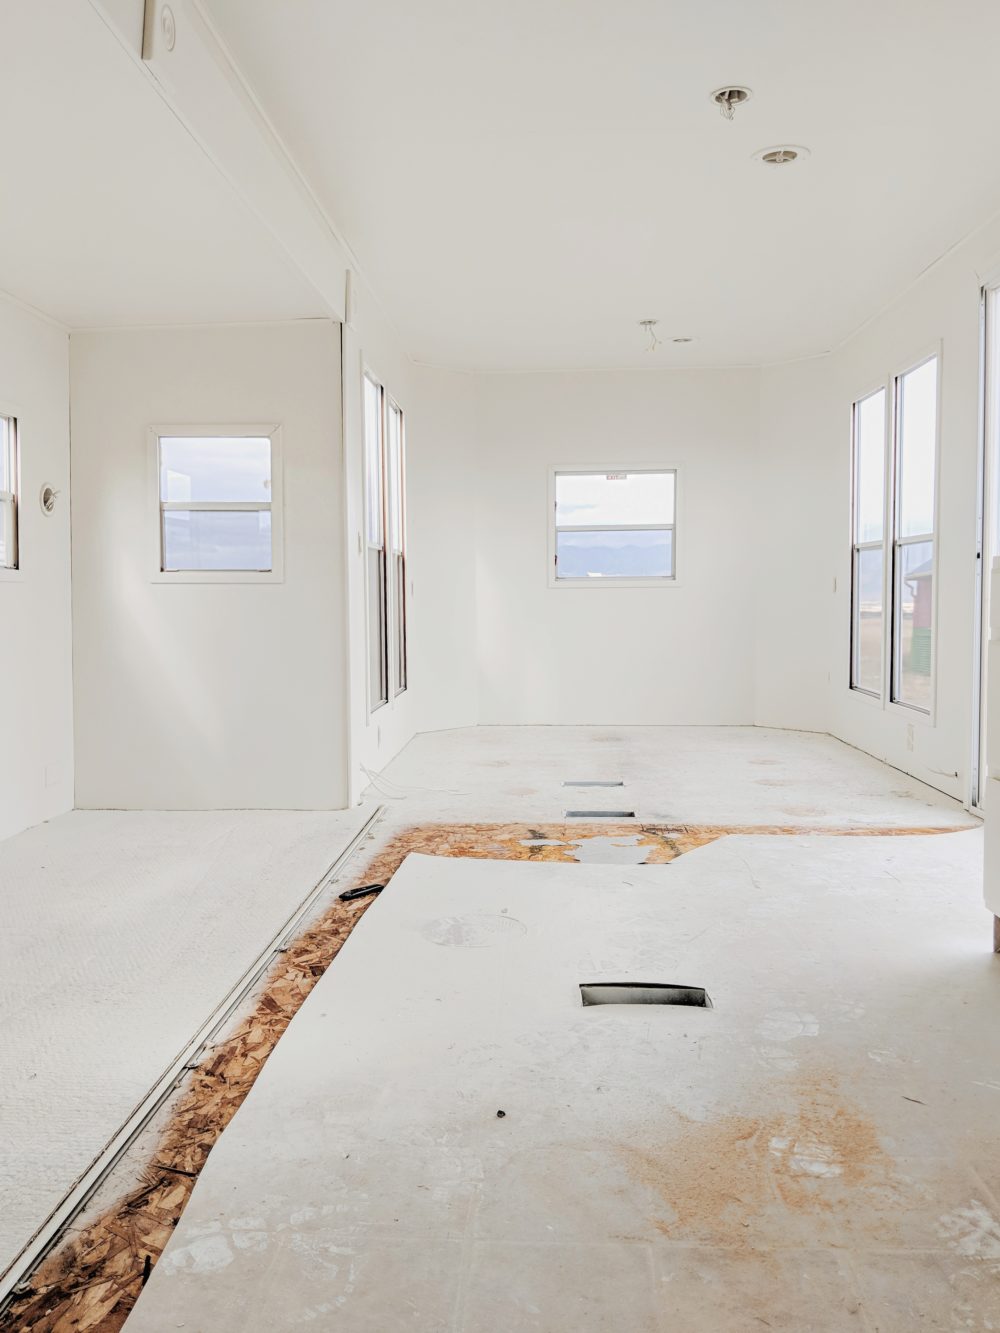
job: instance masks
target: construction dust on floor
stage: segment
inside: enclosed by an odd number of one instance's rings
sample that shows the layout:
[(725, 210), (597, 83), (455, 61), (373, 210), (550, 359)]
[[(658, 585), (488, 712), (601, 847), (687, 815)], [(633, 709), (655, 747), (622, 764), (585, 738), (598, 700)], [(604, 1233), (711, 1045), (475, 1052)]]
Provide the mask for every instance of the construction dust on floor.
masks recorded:
[[(242, 1103), (282, 1033), (371, 902), (362, 900), (350, 904), (337, 901), (291, 946), (236, 1030), (217, 1043), (182, 1087), (156, 1150), (137, 1181), (123, 1183), (122, 1197), (114, 1205), (69, 1234), (36, 1271), (30, 1286), (0, 1319), (0, 1329), (55, 1333), (86, 1328), (108, 1333), (121, 1327), (178, 1221), (211, 1148)], [(619, 864), (625, 852), (628, 864), (665, 865), (686, 852), (707, 846), (726, 835), (753, 834), (782, 837), (810, 832), (786, 827), (738, 828), (587, 824), (505, 824), (428, 825), (396, 832), (350, 881), (357, 885), (389, 881), (408, 854), (546, 863)], [(815, 829), (824, 836), (907, 836), (951, 830), (861, 829)]]

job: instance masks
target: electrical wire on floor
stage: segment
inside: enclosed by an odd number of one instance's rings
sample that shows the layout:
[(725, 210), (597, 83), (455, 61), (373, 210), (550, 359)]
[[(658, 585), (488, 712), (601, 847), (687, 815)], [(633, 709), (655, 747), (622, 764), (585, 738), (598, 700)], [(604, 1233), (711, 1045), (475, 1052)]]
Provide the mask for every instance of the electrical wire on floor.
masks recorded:
[[(420, 786), (408, 786), (395, 783), (384, 777), (381, 773), (370, 770), (363, 764), (359, 764), (360, 768), (375, 788), (388, 799), (399, 800), (407, 799), (410, 795), (425, 794), (445, 794), (455, 796), (465, 796), (465, 792), (452, 789)], [(395, 791), (388, 790), (393, 787)]]

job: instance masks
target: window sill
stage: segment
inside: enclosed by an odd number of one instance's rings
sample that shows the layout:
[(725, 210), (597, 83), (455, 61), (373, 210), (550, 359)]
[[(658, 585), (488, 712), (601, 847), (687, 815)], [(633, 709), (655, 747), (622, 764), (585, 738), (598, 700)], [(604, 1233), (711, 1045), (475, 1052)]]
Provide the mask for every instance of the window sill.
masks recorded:
[(0, 582), (17, 582), (24, 579), (24, 572), (22, 568), (8, 568), (4, 567), (0, 569)]
[(599, 588), (658, 589), (675, 588), (682, 585), (676, 577), (664, 578), (620, 578), (616, 577), (600, 578), (556, 578), (550, 575), (548, 583), (550, 588), (569, 589), (590, 589)]
[(187, 570), (183, 571), (158, 571), (151, 575), (150, 582), (156, 584), (276, 584), (283, 583), (283, 573), (279, 571), (232, 571)]

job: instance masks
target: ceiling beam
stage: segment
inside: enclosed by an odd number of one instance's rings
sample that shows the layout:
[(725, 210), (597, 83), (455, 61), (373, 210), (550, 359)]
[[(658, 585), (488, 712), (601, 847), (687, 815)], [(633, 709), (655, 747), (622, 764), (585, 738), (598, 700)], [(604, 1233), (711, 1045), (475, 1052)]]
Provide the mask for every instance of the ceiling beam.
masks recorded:
[(143, 25), (143, 0), (90, 0), (91, 4), (140, 67), (176, 117), (321, 298), (334, 319), (344, 320), (346, 272), (357, 266), (267, 118), (198, 0), (146, 0)]

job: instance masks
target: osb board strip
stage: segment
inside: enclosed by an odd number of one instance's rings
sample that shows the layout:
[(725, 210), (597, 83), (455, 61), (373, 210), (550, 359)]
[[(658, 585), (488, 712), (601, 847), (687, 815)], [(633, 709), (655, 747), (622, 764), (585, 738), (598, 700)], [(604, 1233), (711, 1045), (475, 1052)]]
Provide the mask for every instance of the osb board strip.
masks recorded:
[[(319, 977), (324, 973), (373, 899), (334, 903), (289, 948), (269, 974), (251, 1013), (232, 1034), (211, 1049), (191, 1075), (139, 1183), (103, 1214), (81, 1228), (72, 1229), (35, 1272), (30, 1289), (0, 1316), (1, 1333), (118, 1333), (181, 1216), (209, 1152), (244, 1100), (276, 1043)], [(902, 836), (956, 831), (951, 829), (839, 829), (768, 826), (676, 826), (576, 822), (544, 825), (506, 824), (428, 825), (402, 830), (352, 878), (352, 884), (386, 883), (410, 853), (490, 859), (574, 862), (576, 845), (591, 838), (608, 838), (648, 849), (645, 864), (662, 864), (728, 834), (868, 836)]]

